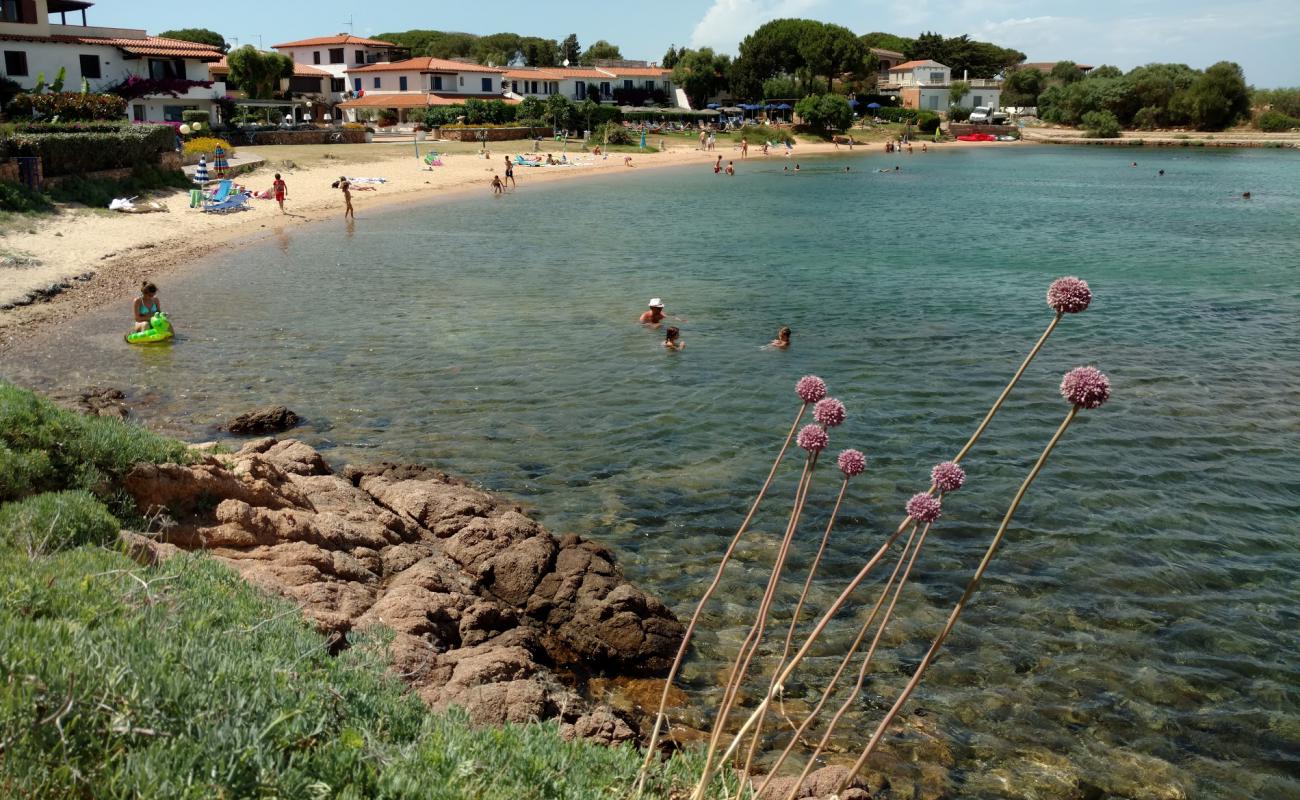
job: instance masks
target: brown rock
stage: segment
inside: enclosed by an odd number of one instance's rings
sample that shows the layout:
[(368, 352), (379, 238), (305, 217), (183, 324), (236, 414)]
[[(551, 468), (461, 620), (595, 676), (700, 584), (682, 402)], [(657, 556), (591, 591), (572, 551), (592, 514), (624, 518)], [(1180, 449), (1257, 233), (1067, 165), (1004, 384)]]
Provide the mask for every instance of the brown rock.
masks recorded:
[(613, 746), (636, 741), (637, 735), (629, 725), (609, 709), (602, 706), (594, 709), (590, 712), (579, 717), (572, 723), (567, 723), (561, 726), (561, 736), (566, 739), (585, 739), (609, 746)]
[[(848, 768), (841, 766), (828, 766), (810, 773), (800, 785), (796, 797), (802, 800), (808, 798), (823, 800), (833, 797), (848, 772)], [(888, 787), (888, 782), (878, 775), (869, 773), (855, 775), (843, 792), (837, 796), (842, 800), (853, 798), (871, 798)], [(788, 795), (798, 776), (786, 776), (773, 779), (766, 789), (757, 796), (756, 800), (784, 800)], [(756, 781), (756, 787), (762, 781)]]
[(295, 413), (283, 405), (275, 405), (251, 410), (232, 419), (223, 426), (226, 431), (238, 435), (261, 434), (282, 432), (298, 425), (302, 419)]
[(155, 566), (170, 558), (183, 552), (180, 548), (141, 534), (136, 532), (124, 530), (119, 532), (119, 538), (122, 543), (127, 555), (138, 563), (145, 566)]
[(556, 541), (549, 534), (543, 533), (511, 545), (492, 559), (490, 569), (489, 588), (493, 594), (508, 603), (517, 606), (523, 605), (545, 574), (550, 571), (557, 551)]

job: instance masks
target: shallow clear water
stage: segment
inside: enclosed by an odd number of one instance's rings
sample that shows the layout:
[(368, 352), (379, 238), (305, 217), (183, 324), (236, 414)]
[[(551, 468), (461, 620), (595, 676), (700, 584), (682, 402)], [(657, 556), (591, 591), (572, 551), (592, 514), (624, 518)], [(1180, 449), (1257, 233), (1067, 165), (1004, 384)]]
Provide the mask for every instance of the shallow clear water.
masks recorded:
[[(552, 529), (594, 536), (618, 548), (625, 571), (688, 614), (796, 413), (793, 382), (809, 371), (824, 376), (851, 411), (831, 446), (865, 449), (871, 469), (853, 484), (813, 604), (823, 606), (899, 518), (904, 499), (926, 485), (929, 466), (955, 453), (1051, 316), (1042, 299), (1050, 279), (1072, 273), (1089, 279), (1097, 299), (1087, 313), (1066, 319), (967, 462), (968, 486), (950, 499), (900, 607), (901, 619), (849, 735), (864, 739), (961, 591), (1016, 486), (1066, 410), (1055, 389), (1064, 369), (1093, 362), (1112, 376), (1114, 400), (1075, 423), (1032, 491), (978, 596), (912, 705), (930, 710), (954, 752), (957, 797), (1004, 797), (993, 776), (1034, 785), (1029, 763), (1046, 750), (1065, 756), (1083, 783), (1122, 797), (1113, 777), (1127, 770), (1153, 786), (1180, 781), (1196, 797), (1282, 798), (1300, 796), (1300, 522), (1300, 421), (1300, 297), (1295, 279), (1300, 241), (1300, 155), (1288, 152), (1022, 148), (819, 160), (788, 176), (784, 161), (744, 163), (733, 180), (700, 169), (623, 175), (534, 189), (523, 173), (519, 193), (366, 214), (352, 230), (340, 222), (306, 228), (225, 255), (161, 288), (183, 337), (173, 348), (128, 348), (120, 340), (126, 311), (88, 316), (0, 367), (4, 375), (35, 386), (107, 383), (131, 390), (147, 418), (202, 439), (222, 420), (251, 406), (281, 401), (310, 419), (301, 435), (339, 461), (390, 458), (429, 462), (525, 500)], [(708, 623), (685, 680), (702, 697), (741, 636), (798, 469), (792, 460)], [(664, 296), (688, 348), (664, 353), (657, 336), (632, 323), (650, 296)], [(799, 580), (839, 482), (828, 471), (817, 483), (794, 565)], [(789, 694), (810, 696), (835, 659), (829, 646)], [(760, 350), (783, 323), (795, 329), (789, 352)], [(831, 639), (842, 647), (855, 627), (846, 621)], [(1138, 752), (1173, 766), (1133, 761)]]

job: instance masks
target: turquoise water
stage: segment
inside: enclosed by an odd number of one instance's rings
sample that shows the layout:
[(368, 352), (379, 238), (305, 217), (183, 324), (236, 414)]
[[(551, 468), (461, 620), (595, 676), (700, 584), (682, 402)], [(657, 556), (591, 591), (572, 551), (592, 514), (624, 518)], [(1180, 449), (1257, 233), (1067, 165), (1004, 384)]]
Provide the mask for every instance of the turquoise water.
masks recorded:
[[(784, 161), (744, 163), (733, 180), (702, 169), (626, 174), (534, 189), (522, 174), (518, 193), (375, 213), (296, 231), (225, 255), (161, 288), (183, 338), (174, 348), (133, 349), (120, 344), (126, 308), (77, 320), (36, 349), (2, 363), (3, 374), (36, 386), (107, 383), (131, 390), (145, 417), (200, 439), (220, 421), (251, 406), (282, 401), (310, 420), (301, 435), (339, 461), (389, 458), (429, 462), (525, 500), (552, 529), (592, 535), (617, 547), (625, 570), (687, 615), (797, 410), (792, 385), (802, 373), (820, 373), (849, 407), (850, 420), (832, 435), (832, 448), (858, 446), (870, 456), (869, 472), (853, 484), (813, 604), (824, 605), (898, 519), (904, 499), (927, 484), (928, 467), (956, 452), (1050, 317), (1042, 296), (1051, 278), (1074, 273), (1091, 281), (1096, 301), (1085, 314), (1067, 318), (967, 462), (968, 486), (950, 499), (900, 607), (901, 620), (844, 744), (864, 739), (961, 591), (1016, 486), (1066, 410), (1055, 389), (1065, 369), (1094, 362), (1113, 378), (1113, 402), (1076, 422), (1031, 492), (985, 583), (911, 707), (928, 709), (953, 753), (952, 792), (961, 798), (1010, 796), (996, 781), (1008, 774), (1023, 796), (1056, 797), (1032, 765), (1055, 753), (1086, 797), (1143, 796), (1130, 786), (1180, 784), (1195, 798), (1300, 797), (1300, 522), (1300, 421), (1300, 295), (1295, 281), (1300, 241), (1300, 155), (1289, 152), (1019, 148), (804, 161), (800, 175), (783, 174)], [(793, 487), (793, 461), (701, 637), (685, 681), (700, 700), (735, 647)], [(663, 296), (688, 348), (672, 354), (633, 322), (651, 296)], [(799, 580), (839, 481), (822, 475), (794, 564)], [(810, 695), (835, 656), (829, 647), (789, 695)], [(789, 352), (760, 350), (782, 324), (795, 329)], [(841, 646), (853, 633), (848, 622), (831, 639)]]

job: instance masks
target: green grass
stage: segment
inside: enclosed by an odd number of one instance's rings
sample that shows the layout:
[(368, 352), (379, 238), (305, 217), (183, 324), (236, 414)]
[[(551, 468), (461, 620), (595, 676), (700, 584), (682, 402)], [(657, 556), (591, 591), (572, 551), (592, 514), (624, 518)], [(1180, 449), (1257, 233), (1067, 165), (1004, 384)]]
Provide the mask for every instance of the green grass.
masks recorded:
[(123, 179), (88, 179), (75, 176), (62, 181), (49, 190), (50, 199), (59, 202), (79, 203), (96, 208), (106, 208), (114, 198), (142, 196), (153, 190), (168, 188), (184, 189), (193, 187), (193, 182), (180, 170), (162, 170), (152, 166), (142, 165), (134, 169), (132, 175)]
[[(562, 741), (554, 723), (474, 729), (461, 711), (434, 715), (388, 670), (387, 637), (381, 631), (356, 638), (337, 657), (291, 602), (264, 594), (206, 555), (182, 555), (155, 567), (143, 567), (103, 543), (112, 540), (117, 524), (96, 496), (121, 503), (115, 484), (134, 461), (174, 461), (186, 458), (185, 446), (118, 420), (82, 417), (0, 381), (0, 464), (9, 480), (5, 498), (22, 497), (0, 507), (0, 797), (51, 800), (90, 798), (366, 798), (457, 800), (488, 798), (611, 800), (627, 797), (641, 760), (638, 750)], [(680, 796), (700, 769), (695, 754), (673, 757), (653, 771), (646, 800)], [(94, 492), (66, 490), (81, 483), (94, 485)]]

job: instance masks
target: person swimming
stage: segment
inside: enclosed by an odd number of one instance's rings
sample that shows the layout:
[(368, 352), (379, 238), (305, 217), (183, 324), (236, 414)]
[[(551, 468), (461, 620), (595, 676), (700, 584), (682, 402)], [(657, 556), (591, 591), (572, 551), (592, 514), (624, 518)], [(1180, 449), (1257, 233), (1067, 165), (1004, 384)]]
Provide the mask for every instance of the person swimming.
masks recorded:
[(141, 285), (141, 294), (134, 300), (132, 309), (134, 322), (133, 332), (146, 331), (150, 329), (152, 316), (160, 312), (161, 308), (157, 296), (157, 287), (152, 282), (144, 281)]
[(652, 298), (648, 304), (648, 310), (641, 315), (639, 319), (639, 323), (652, 325), (657, 327), (664, 319), (664, 306), (663, 301), (659, 298)]
[(789, 348), (791, 336), (791, 328), (786, 326), (779, 329), (777, 337), (766, 346), (770, 348), (783, 349)]
[(680, 329), (674, 326), (671, 326), (666, 329), (666, 337), (664, 341), (664, 348), (672, 350), (683, 350), (686, 344), (680, 338)]

